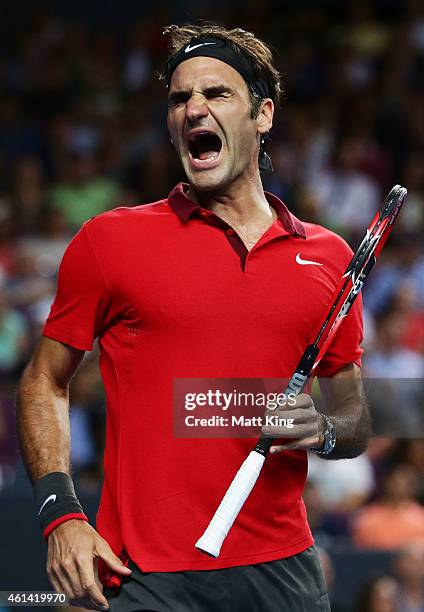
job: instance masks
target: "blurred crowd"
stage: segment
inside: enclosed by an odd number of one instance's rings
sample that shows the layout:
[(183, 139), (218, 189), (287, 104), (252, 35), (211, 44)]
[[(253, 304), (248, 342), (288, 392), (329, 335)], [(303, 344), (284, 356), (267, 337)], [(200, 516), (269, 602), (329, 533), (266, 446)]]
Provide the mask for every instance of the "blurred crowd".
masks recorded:
[[(38, 338), (54, 295), (58, 266), (69, 239), (86, 219), (116, 206), (146, 203), (162, 198), (184, 177), (166, 131), (166, 87), (156, 77), (165, 60), (168, 46), (161, 33), (164, 25), (201, 16), (229, 26), (248, 28), (271, 44), (285, 83), (285, 95), (267, 146), (276, 171), (263, 177), (265, 187), (283, 199), (299, 218), (322, 224), (341, 234), (354, 248), (391, 185), (399, 183), (409, 188), (408, 202), (364, 292), (364, 374), (377, 434), (365, 455), (350, 461), (328, 462), (312, 457), (305, 498), (311, 523), (324, 557), (329, 546), (347, 542), (361, 549), (400, 551), (389, 575), (372, 578), (357, 610), (424, 611), (423, 577), (424, 507), (424, 241), (424, 4), (417, 0), (308, 3), (286, 3), (264, 0), (239, 2), (187, 4), (185, 11), (166, 2), (148, 10), (125, 28), (96, 27), (81, 19), (67, 19), (38, 7), (14, 30), (2, 33), (0, 61), (0, 377), (0, 490), (13, 485), (19, 460), (14, 426), (13, 389)], [(87, 355), (71, 387), (72, 458), (74, 474), (84, 486), (95, 491), (101, 481), (105, 402), (94, 353)]]

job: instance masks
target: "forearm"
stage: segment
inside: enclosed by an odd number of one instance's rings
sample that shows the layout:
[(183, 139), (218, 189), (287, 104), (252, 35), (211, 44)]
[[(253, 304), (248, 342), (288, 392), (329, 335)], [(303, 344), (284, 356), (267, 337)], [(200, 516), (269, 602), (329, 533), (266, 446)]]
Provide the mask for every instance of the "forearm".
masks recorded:
[(36, 369), (30, 364), (24, 372), (18, 389), (17, 400), (17, 419), (18, 433), (22, 455), (29, 478), (33, 483), (46, 474), (52, 472), (64, 472), (69, 474), (70, 466), (70, 438), (69, 415), (69, 400), (67, 386), (63, 388), (57, 386), (42, 370)]
[(347, 409), (344, 414), (339, 414), (327, 415), (335, 427), (336, 437), (336, 442), (334, 450), (329, 455), (321, 455), (322, 458), (329, 460), (348, 458), (353, 458), (363, 453), (366, 449), (371, 430), (369, 409), (365, 397), (361, 397), (359, 405), (355, 405), (351, 410)]
[(323, 458), (330, 459), (354, 458), (365, 451), (371, 431), (371, 420), (368, 405), (363, 387), (360, 368), (353, 363), (340, 370), (333, 378), (320, 379), (320, 385), (325, 401), (326, 406), (325, 413), (335, 427), (336, 441), (334, 450), (329, 455), (322, 455)]

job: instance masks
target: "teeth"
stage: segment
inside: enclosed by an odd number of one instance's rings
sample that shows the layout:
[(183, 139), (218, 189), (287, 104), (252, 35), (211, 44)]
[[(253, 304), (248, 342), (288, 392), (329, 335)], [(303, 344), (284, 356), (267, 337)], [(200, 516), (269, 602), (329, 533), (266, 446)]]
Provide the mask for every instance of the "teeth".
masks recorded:
[(202, 161), (209, 160), (213, 160), (218, 158), (219, 152), (215, 151), (208, 151), (210, 152), (205, 152), (201, 153), (198, 159), (199, 159)]

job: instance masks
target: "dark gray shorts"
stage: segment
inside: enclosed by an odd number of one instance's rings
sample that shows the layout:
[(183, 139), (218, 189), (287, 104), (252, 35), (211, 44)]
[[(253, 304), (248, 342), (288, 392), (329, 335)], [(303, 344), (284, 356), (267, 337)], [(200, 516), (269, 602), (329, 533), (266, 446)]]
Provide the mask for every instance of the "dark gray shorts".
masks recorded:
[(312, 546), (304, 552), (288, 558), (246, 566), (241, 566), (217, 570), (166, 572), (141, 572), (135, 564), (130, 561), (129, 566), (133, 571), (132, 575), (124, 580), (120, 590), (105, 589), (105, 595), (108, 600), (111, 612), (286, 612), (328, 612), (330, 608), (325, 581), (315, 547)]

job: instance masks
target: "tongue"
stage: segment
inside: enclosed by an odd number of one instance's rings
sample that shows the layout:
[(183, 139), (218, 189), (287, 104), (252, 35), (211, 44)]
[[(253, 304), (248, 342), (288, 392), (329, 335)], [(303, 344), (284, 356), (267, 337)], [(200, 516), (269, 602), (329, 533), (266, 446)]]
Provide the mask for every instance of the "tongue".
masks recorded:
[(216, 151), (204, 151), (199, 153), (199, 159), (202, 160), (216, 159), (218, 156), (218, 152)]

